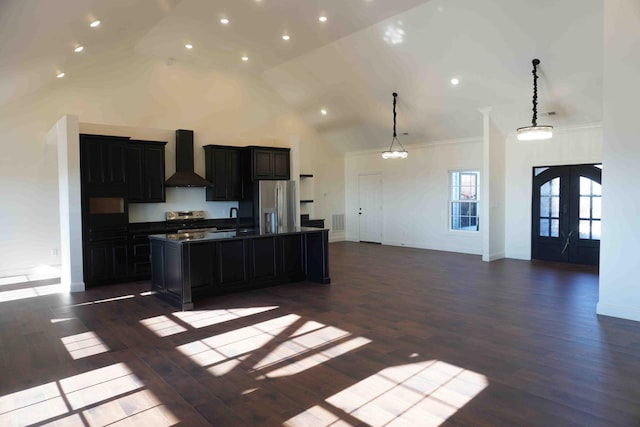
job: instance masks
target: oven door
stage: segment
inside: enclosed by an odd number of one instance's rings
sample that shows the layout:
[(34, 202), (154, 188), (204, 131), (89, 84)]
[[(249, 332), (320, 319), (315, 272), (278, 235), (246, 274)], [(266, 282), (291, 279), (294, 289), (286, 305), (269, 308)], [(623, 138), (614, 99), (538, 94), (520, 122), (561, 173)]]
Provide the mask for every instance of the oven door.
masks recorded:
[(128, 223), (128, 201), (126, 193), (117, 189), (101, 189), (94, 191), (88, 192), (83, 201), (84, 205), (83, 210), (86, 220), (85, 224), (91, 229), (107, 228), (121, 226), (126, 226)]

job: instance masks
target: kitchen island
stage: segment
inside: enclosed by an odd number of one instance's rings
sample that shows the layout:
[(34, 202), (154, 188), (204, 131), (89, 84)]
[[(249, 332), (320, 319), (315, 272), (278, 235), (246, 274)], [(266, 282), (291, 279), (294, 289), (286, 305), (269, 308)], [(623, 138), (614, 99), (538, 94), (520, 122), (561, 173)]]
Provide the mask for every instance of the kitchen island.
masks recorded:
[(249, 230), (233, 230), (199, 231), (187, 233), (149, 235), (151, 247), (151, 288), (155, 294), (182, 310), (191, 310), (194, 306), (194, 299), (255, 288), (307, 280), (324, 284), (330, 284), (328, 261), (328, 230), (308, 227), (295, 227), (288, 229), (279, 229), (275, 234)]

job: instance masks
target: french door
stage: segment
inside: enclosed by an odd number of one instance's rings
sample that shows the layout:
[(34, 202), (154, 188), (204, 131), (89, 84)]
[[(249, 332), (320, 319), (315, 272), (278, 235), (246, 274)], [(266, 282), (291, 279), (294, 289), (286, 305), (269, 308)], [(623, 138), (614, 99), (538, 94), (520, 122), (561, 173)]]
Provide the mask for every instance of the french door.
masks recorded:
[(592, 265), (598, 265), (601, 231), (601, 165), (572, 165), (563, 166), (534, 168), (533, 173), (532, 228), (532, 258), (535, 259)]

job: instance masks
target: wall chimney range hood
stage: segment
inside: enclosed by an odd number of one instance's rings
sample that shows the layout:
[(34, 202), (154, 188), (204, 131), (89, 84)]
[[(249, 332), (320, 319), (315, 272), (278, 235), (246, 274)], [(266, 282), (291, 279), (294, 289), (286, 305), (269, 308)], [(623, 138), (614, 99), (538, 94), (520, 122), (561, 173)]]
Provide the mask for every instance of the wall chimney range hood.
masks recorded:
[(165, 181), (165, 186), (170, 187), (205, 187), (212, 186), (212, 183), (208, 181), (194, 172), (194, 153), (193, 149), (194, 133), (192, 130), (186, 130), (180, 129), (176, 131), (176, 172)]

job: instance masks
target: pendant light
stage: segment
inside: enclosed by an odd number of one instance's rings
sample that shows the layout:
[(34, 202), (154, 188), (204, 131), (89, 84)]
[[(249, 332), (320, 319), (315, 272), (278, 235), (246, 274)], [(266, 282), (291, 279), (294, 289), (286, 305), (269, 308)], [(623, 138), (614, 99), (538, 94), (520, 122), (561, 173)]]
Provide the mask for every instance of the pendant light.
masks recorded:
[[(404, 148), (397, 138), (396, 127), (396, 99), (398, 95), (397, 93), (393, 92), (393, 137), (390, 146), (388, 150), (382, 152), (382, 159), (390, 159), (407, 158), (408, 152)], [(397, 142), (401, 149), (399, 150), (393, 148), (394, 142)]]
[(523, 127), (517, 129), (517, 139), (525, 141), (550, 139), (552, 137), (553, 127), (546, 125), (537, 125), (537, 80), (538, 78), (536, 68), (540, 63), (540, 59), (532, 59), (533, 69), (533, 111), (532, 124), (531, 126)]

